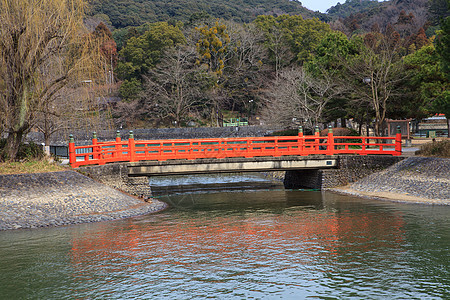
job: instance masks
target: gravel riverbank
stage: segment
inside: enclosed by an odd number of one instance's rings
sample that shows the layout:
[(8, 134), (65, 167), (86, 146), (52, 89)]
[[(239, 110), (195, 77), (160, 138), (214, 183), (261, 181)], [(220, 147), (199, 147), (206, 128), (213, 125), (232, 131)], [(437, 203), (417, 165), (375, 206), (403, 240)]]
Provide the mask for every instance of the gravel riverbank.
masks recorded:
[(95, 181), (74, 171), (63, 171), (59, 172), (27, 174), (0, 175), (0, 230), (27, 228), (32, 228), (104, 221), (125, 218), (159, 211), (165, 209), (167, 205), (163, 202), (153, 199), (148, 202), (132, 197)]
[(403, 202), (410, 202), (431, 204), (450, 205), (450, 159), (443, 158), (423, 157), (410, 157), (380, 172), (375, 173), (345, 187), (335, 188), (329, 190), (341, 193), (377, 199), (382, 199)]

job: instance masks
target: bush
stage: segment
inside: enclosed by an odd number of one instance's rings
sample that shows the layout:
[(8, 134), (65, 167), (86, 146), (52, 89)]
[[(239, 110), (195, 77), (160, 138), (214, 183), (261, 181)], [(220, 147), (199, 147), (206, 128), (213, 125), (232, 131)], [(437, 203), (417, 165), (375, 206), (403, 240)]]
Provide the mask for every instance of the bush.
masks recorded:
[[(339, 128), (332, 128), (333, 134), (335, 136), (357, 136), (359, 135), (357, 131), (353, 129), (347, 128), (343, 128), (337, 127)], [(324, 129), (320, 132), (321, 137), (322, 136), (327, 136), (328, 134), (328, 128)]]
[(446, 139), (448, 140), (437, 141), (439, 142), (433, 142), (425, 144), (420, 147), (420, 150), (416, 151), (416, 155), (429, 156), (448, 158), (450, 158), (450, 140)]
[[(42, 159), (45, 155), (42, 146), (32, 142), (30, 143), (21, 143), (18, 151), (16, 160), (38, 160)], [(6, 139), (0, 139), (0, 161), (5, 161), (7, 160), (7, 156), (4, 150), (6, 145)]]

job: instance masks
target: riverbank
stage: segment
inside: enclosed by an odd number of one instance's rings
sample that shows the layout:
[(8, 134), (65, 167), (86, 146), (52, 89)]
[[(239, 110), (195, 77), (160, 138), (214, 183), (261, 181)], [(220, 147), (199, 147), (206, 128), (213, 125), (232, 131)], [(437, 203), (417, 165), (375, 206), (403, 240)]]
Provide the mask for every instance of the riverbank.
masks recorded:
[(446, 158), (422, 157), (415, 156), (408, 158), (382, 171), (375, 173), (347, 186), (343, 187), (327, 189), (334, 192), (366, 198), (404, 202), (445, 205), (450, 205), (450, 159)]
[(74, 171), (61, 171), (59, 172), (0, 175), (0, 230), (45, 227), (113, 220), (161, 211), (167, 207), (166, 203), (153, 199), (148, 202), (136, 198), (104, 185)]

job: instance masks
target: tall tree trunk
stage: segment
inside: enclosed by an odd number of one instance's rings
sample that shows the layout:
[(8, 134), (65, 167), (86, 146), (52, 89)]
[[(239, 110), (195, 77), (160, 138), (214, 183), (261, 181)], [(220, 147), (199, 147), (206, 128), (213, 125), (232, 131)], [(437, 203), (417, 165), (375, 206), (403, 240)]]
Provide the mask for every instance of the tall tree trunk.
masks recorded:
[(18, 95), (14, 95), (10, 101), (14, 103), (15, 109), (12, 116), (9, 121), (8, 135), (5, 148), (8, 160), (13, 161), (16, 159), (19, 148), (19, 146), (22, 141), (23, 135), (27, 132), (29, 128), (28, 117), (28, 107), (29, 103), (28, 94), (28, 87), (25, 81), (22, 85), (22, 92)]
[(447, 137), (450, 138), (450, 116), (446, 116), (447, 118), (447, 129), (448, 133)]
[(8, 135), (6, 143), (6, 149), (7, 159), (11, 161), (13, 161), (17, 158), (17, 154), (19, 149), (20, 144), (22, 140), (23, 135), (23, 131), (16, 131), (14, 132), (10, 132)]

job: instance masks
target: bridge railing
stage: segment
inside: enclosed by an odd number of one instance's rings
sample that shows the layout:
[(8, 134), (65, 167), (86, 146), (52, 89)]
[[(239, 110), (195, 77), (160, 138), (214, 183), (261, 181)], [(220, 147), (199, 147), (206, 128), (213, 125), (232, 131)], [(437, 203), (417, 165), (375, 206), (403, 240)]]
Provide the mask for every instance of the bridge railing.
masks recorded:
[(113, 162), (133, 162), (147, 160), (163, 161), (177, 159), (185, 159), (189, 160), (211, 158), (226, 158), (243, 157), (247, 158), (268, 156), (277, 157), (288, 155), (297, 155), (302, 156), (315, 155), (355, 154), (364, 155), (379, 154), (401, 156), (401, 134), (397, 133), (396, 137), (333, 136), (331, 128), (327, 137), (320, 136), (317, 129), (315, 135), (305, 136), (300, 128), (298, 136), (249, 137), (233, 138), (182, 139), (160, 140), (135, 140), (131, 131), (128, 140), (122, 141), (118, 133), (115, 141), (98, 142), (95, 132), (92, 141), (92, 145), (76, 146), (71, 135), (69, 142), (69, 163), (74, 168), (84, 165), (100, 165)]

